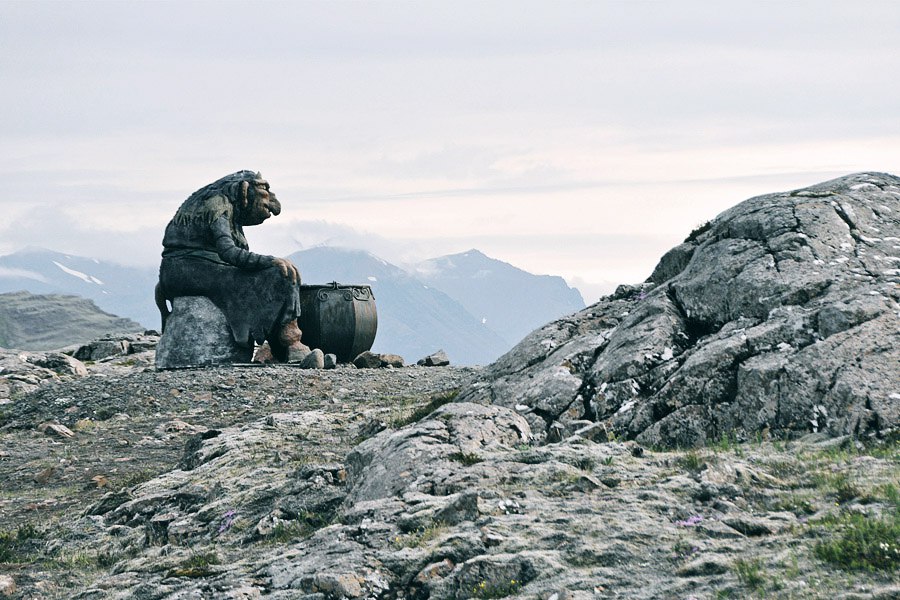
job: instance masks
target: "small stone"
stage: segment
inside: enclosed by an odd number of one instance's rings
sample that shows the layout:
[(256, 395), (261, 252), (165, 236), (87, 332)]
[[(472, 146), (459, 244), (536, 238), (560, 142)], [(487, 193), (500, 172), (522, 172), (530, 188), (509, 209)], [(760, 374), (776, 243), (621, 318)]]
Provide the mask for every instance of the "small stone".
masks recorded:
[(481, 527), (481, 539), (486, 547), (496, 547), (503, 543), (505, 539), (501, 534), (487, 527)]
[(722, 522), (729, 527), (745, 535), (752, 537), (770, 535), (774, 532), (765, 523), (759, 520), (738, 516), (724, 519)]
[(52, 352), (45, 355), (37, 355), (29, 356), (27, 361), (39, 367), (45, 368), (60, 374), (65, 374), (74, 375), (80, 377), (88, 375), (87, 367), (79, 360), (61, 353), (56, 352)]
[(359, 577), (354, 574), (345, 573), (343, 574), (319, 574), (315, 576), (313, 587), (317, 591), (324, 592), (328, 597), (343, 598), (359, 598), (363, 593)]
[(16, 587), (15, 582), (11, 576), (5, 575), (0, 575), (0, 596), (11, 597), (16, 593)]
[(643, 456), (644, 454), (644, 448), (640, 446), (635, 446), (631, 449), (631, 453), (633, 457), (639, 458)]
[(417, 361), (417, 365), (422, 366), (433, 367), (448, 366), (450, 363), (448, 356), (444, 350), (438, 350), (438, 351)]
[(591, 475), (581, 475), (575, 483), (574, 488), (579, 491), (584, 492), (591, 492), (601, 487), (601, 482)]
[(300, 368), (307, 369), (320, 369), (324, 368), (324, 353), (319, 349), (313, 349), (300, 363)]
[(401, 356), (393, 354), (380, 354), (367, 351), (357, 356), (352, 363), (358, 368), (385, 368), (389, 367), (396, 368), (404, 367), (404, 361)]
[(730, 569), (729, 564), (722, 559), (717, 557), (703, 557), (690, 562), (678, 569), (677, 575), (681, 577), (689, 577), (706, 576), (727, 573)]
[(38, 430), (46, 434), (63, 438), (70, 438), (74, 436), (74, 432), (65, 426), (58, 423), (51, 423), (44, 423), (38, 426)]
[(275, 358), (267, 341), (257, 347), (251, 361), (257, 363), (271, 363), (275, 362)]
[(547, 441), (550, 443), (557, 443), (561, 442), (564, 436), (565, 428), (563, 425), (558, 422), (554, 422), (549, 426), (547, 433)]
[(464, 492), (457, 497), (450, 501), (448, 505), (435, 512), (434, 517), (434, 521), (454, 525), (466, 521), (473, 521), (478, 518), (479, 514), (478, 507), (478, 493)]
[(335, 354), (330, 353), (324, 355), (324, 369), (335, 369), (337, 365), (337, 358)]
[(303, 363), (308, 359), (312, 351), (308, 346), (302, 344), (298, 344), (295, 346), (291, 346), (287, 351), (287, 361), (285, 362), (292, 363)]
[(608, 436), (605, 424), (597, 422), (598, 423), (592, 423), (575, 431), (574, 434), (575, 435), (594, 442), (603, 443), (608, 441)]
[(443, 578), (453, 570), (456, 565), (449, 559), (446, 558), (441, 561), (433, 563), (427, 566), (418, 573), (415, 578), (416, 582), (423, 584), (435, 579)]
[(381, 362), (381, 367), (388, 367), (399, 368), (405, 366), (404, 360), (401, 356), (394, 354), (380, 354)]
[(353, 364), (358, 368), (362, 369), (365, 368), (379, 368), (381, 365), (381, 357), (379, 354), (367, 351), (360, 354), (353, 360)]

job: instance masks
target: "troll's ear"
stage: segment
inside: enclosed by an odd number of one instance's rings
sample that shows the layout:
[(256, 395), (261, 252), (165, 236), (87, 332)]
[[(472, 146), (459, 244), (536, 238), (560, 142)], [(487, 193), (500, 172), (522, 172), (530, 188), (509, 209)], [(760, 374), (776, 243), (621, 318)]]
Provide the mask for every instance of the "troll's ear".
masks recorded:
[(248, 206), (249, 199), (248, 198), (248, 194), (250, 183), (246, 180), (241, 183), (241, 193), (242, 207), (245, 208)]

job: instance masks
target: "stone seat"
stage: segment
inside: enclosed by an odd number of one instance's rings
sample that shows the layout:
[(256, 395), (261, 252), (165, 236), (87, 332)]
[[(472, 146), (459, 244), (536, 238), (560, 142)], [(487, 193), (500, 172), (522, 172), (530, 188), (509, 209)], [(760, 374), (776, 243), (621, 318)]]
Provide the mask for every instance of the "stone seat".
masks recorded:
[(244, 347), (236, 343), (223, 313), (211, 300), (202, 296), (176, 297), (172, 303), (172, 311), (167, 320), (165, 330), (160, 339), (156, 351), (156, 366), (158, 370), (190, 367), (224, 365), (250, 362), (253, 350), (252, 344)]

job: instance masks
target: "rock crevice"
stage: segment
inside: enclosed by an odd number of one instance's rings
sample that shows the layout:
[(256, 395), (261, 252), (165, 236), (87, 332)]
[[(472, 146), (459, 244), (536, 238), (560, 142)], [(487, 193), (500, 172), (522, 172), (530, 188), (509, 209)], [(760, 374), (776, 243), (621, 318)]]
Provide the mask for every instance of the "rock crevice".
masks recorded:
[[(602, 422), (614, 435), (660, 446), (699, 445), (726, 434), (749, 438), (760, 433), (790, 437), (824, 429), (828, 433), (883, 436), (900, 425), (900, 411), (893, 397), (900, 354), (900, 274), (896, 266), (900, 234), (900, 178), (882, 173), (860, 173), (792, 192), (754, 197), (723, 213), (664, 256), (645, 285), (621, 287), (616, 293), (572, 316), (534, 331), (460, 395), (463, 400), (491, 402), (542, 416), (543, 429), (585, 419)], [(567, 370), (569, 382), (561, 382), (561, 369)], [(830, 418), (817, 418), (824, 406)], [(531, 420), (532, 427), (541, 432), (540, 421)]]

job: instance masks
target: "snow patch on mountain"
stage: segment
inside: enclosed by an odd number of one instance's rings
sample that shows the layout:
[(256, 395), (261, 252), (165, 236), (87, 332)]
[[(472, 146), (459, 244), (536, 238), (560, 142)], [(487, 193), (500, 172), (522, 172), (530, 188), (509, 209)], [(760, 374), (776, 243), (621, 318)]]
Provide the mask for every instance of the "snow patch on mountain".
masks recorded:
[(99, 285), (103, 285), (103, 281), (100, 280), (95, 277), (67, 267), (63, 265), (56, 261), (52, 261), (57, 267), (63, 271), (68, 274), (76, 277), (88, 283), (93, 283)]

